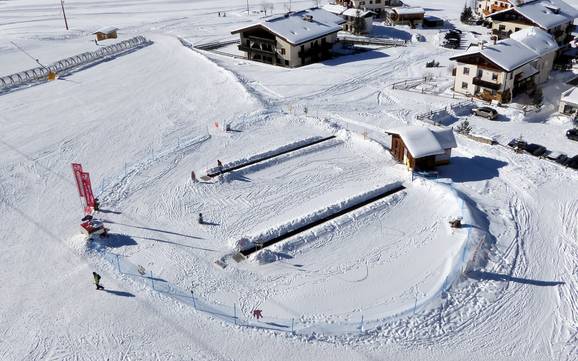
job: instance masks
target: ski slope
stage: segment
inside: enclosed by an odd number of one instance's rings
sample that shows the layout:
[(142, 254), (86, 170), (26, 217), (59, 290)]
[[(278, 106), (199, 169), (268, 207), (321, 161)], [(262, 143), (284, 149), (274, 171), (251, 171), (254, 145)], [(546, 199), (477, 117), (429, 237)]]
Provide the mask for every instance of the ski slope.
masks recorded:
[[(0, 74), (30, 69), (37, 64), (9, 44), (13, 40), (46, 64), (96, 47), (90, 34), (101, 25), (121, 27), (120, 40), (143, 34), (153, 45), (53, 81), (0, 95), (0, 335), (0, 360), (100, 360), (104, 359), (161, 360), (268, 360), (273, 359), (340, 360), (575, 360), (578, 354), (578, 194), (578, 172), (498, 146), (489, 146), (460, 137), (450, 165), (440, 168), (438, 181), (414, 179), (390, 158), (383, 130), (406, 124), (418, 124), (413, 115), (452, 104), (454, 99), (390, 89), (393, 82), (425, 76), (425, 62), (434, 58), (446, 65), (455, 51), (436, 47), (434, 30), (421, 31), (428, 41), (403, 48), (383, 49), (290, 70), (192, 50), (181, 45), (179, 37), (195, 44), (232, 38), (229, 31), (257, 19), (258, 13), (245, 14), (245, 1), (66, 1), (71, 31), (64, 31), (59, 6), (47, 0), (0, 1)], [(215, 266), (214, 260), (231, 253), (238, 239), (276, 231), (292, 220), (303, 221), (330, 206), (393, 182), (403, 182), (407, 189), (239, 262), (229, 260), (225, 269)], [(504, 113), (513, 120), (491, 124), (469, 116), (477, 132), (506, 138), (522, 135), (575, 155), (577, 146), (555, 134), (569, 125), (567, 119), (551, 117), (551, 109), (528, 123), (514, 108)], [(78, 160), (89, 171), (112, 235), (108, 243), (86, 245), (78, 226), (82, 214), (69, 164)], [(336, 134), (336, 139), (243, 169), (208, 182), (192, 183), (190, 173), (203, 174), (221, 160), (225, 165), (311, 138)], [(460, 2), (410, 0), (459, 26)], [(90, 272), (101, 273), (106, 291), (95, 291)], [(451, 231), (447, 221), (461, 214), (466, 228)], [(252, 309), (261, 307), (265, 318), (259, 322), (249, 316)], [(438, 68), (435, 77), (448, 78), (448, 68)], [(402, 37), (415, 31), (401, 27), (397, 34)], [(293, 6), (311, 6), (311, 1), (296, 1)], [(138, 264), (147, 269), (144, 277), (136, 272)], [(197, 224), (200, 211), (208, 224)], [(275, 2), (277, 12), (283, 11), (283, 2)], [(233, 131), (221, 131), (226, 123)]]

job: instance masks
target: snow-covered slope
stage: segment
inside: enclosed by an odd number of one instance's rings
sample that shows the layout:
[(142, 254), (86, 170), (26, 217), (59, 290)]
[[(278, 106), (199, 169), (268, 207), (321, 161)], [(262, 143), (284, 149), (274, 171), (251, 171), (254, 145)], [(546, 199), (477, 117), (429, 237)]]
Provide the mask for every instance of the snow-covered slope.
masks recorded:
[[(422, 125), (413, 115), (457, 102), (450, 98), (391, 89), (393, 82), (426, 76), (425, 62), (435, 58), (445, 66), (456, 52), (435, 46), (436, 30), (419, 30), (428, 41), (403, 48), (382, 49), (296, 69), (276, 68), (182, 47), (178, 36), (194, 44), (231, 38), (229, 31), (257, 20), (259, 13), (245, 13), (246, 1), (104, 1), (70, 0), (65, 3), (71, 31), (64, 31), (59, 5), (47, 0), (0, 1), (0, 76), (37, 65), (9, 42), (16, 42), (45, 64), (97, 47), (90, 34), (99, 26), (119, 26), (121, 39), (144, 34), (153, 45), (54, 81), (0, 95), (0, 360), (91, 360), (114, 359), (149, 360), (326, 360), (575, 360), (578, 352), (578, 192), (578, 172), (498, 146), (488, 146), (460, 137), (450, 165), (441, 167), (438, 180), (415, 179), (382, 148), (389, 140), (382, 131), (406, 124)], [(398, 181), (404, 182), (406, 190), (280, 243), (240, 264), (230, 260), (224, 270), (213, 262), (232, 251), (231, 240), (282, 230), (291, 219), (301, 221), (373, 189)], [(577, 146), (557, 134), (569, 124), (565, 119), (526, 123), (515, 108), (503, 112), (514, 121), (490, 123), (471, 118), (476, 131), (505, 138), (521, 135), (572, 154), (578, 152)], [(79, 161), (90, 173), (112, 235), (108, 240), (87, 246), (77, 224), (82, 214), (69, 163)], [(192, 183), (191, 170), (200, 175), (220, 161), (231, 163), (305, 140), (338, 133), (337, 139), (273, 159), (208, 182)], [(451, 21), (457, 26), (463, 2), (408, 0), (412, 4)], [(101, 273), (106, 291), (94, 291), (91, 272)], [(386, 28), (378, 30), (406, 38), (416, 30)], [(465, 228), (451, 231), (447, 220), (462, 215)], [(442, 84), (447, 84), (448, 68), (430, 69)], [(261, 307), (265, 319), (255, 321), (249, 312)], [(284, 2), (274, 0), (276, 13), (284, 11)], [(310, 6), (312, 1), (292, 1), (294, 7)], [(197, 224), (198, 213), (202, 211), (206, 224)], [(143, 277), (136, 270), (140, 264), (147, 271)], [(225, 123), (234, 131), (221, 131)]]

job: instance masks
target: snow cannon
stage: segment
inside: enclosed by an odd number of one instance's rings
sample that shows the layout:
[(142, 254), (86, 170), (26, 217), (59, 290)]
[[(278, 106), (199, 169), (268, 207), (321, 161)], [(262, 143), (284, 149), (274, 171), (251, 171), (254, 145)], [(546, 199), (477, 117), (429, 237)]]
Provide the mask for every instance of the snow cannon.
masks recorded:
[(108, 229), (104, 227), (104, 223), (97, 219), (91, 217), (89, 218), (86, 217), (82, 219), (84, 222), (80, 224), (82, 232), (88, 236), (99, 235), (102, 237), (106, 237), (107, 235)]

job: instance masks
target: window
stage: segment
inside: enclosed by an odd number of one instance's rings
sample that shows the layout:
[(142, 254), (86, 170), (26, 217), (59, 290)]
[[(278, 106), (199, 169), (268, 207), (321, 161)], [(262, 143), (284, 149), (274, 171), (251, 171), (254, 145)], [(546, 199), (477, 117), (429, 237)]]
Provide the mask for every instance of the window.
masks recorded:
[(497, 81), (498, 79), (498, 74), (496, 73), (492, 73), (492, 79), (493, 81)]
[(380, 4), (381, 2), (381, 0), (375, 0), (375, 4)]
[(463, 69), (463, 73), (464, 75), (468, 75), (469, 73), (469, 69), (468, 67), (464, 67)]
[(286, 52), (285, 48), (281, 48), (281, 54), (284, 55), (286, 54)]
[(501, 31), (505, 31), (506, 29), (505, 25), (499, 25), (499, 30)]
[(516, 27), (515, 28), (515, 32), (522, 30), (520, 29), (522, 28)]
[(462, 86), (461, 84), (462, 89), (468, 89), (468, 83), (466, 82), (462, 82)]
[(289, 61), (287, 60), (285, 60), (285, 65), (288, 66), (289, 65)]
[(483, 73), (484, 72), (480, 69), (478, 69), (477, 73), (477, 77), (480, 78), (482, 77)]
[(510, 79), (513, 79), (513, 73), (510, 73)]

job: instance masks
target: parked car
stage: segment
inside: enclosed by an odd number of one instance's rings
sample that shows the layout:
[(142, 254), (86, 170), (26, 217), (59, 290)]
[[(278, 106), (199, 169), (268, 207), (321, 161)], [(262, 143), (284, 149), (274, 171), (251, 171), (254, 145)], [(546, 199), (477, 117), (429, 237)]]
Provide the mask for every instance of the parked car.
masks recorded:
[(472, 109), (472, 113), (478, 116), (487, 118), (488, 119), (493, 120), (497, 118), (498, 114), (498, 113), (495, 109), (488, 107), (480, 107)]
[(565, 165), (568, 160), (568, 156), (565, 154), (560, 152), (554, 151), (550, 151), (552, 152), (546, 152), (544, 155), (546, 158), (560, 164)]
[(547, 150), (544, 146), (538, 144), (533, 143), (527, 144), (524, 150), (527, 152), (535, 156), (541, 156), (545, 154)]
[(567, 160), (566, 165), (567, 166), (571, 168), (576, 169), (578, 170), (578, 155), (575, 156)]
[(578, 129), (574, 128), (576, 129), (571, 129), (566, 132), (566, 137), (569, 139), (576, 141), (578, 141)]

